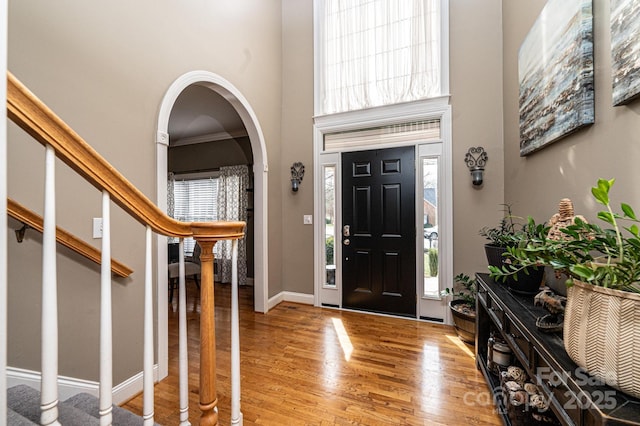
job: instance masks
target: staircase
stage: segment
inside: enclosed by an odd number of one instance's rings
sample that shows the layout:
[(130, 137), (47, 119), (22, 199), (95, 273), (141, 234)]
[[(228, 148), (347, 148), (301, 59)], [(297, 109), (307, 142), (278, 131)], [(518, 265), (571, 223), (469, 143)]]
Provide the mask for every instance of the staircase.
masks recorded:
[[(199, 425), (218, 425), (216, 385), (215, 319), (213, 272), (213, 246), (220, 240), (232, 240), (232, 275), (231, 412), (233, 425), (243, 424), (240, 409), (240, 373), (237, 274), (237, 256), (238, 240), (244, 237), (245, 222), (180, 222), (169, 217), (124, 177), (9, 72), (7, 77), (7, 117), (45, 147), (45, 189), (42, 225), (43, 268), (41, 305), (42, 329), (42, 352), (40, 392), (24, 385), (0, 390), (0, 401), (7, 400), (7, 424), (80, 425), (154, 425), (154, 393), (153, 384), (154, 341), (152, 256), (153, 234), (179, 238), (181, 249), (184, 238), (193, 237), (201, 247), (201, 281), (199, 407), (202, 412)], [(60, 160), (102, 193), (103, 238), (100, 259), (100, 366), (99, 399), (87, 394), (79, 394), (63, 401), (58, 400), (58, 316), (56, 267), (55, 158)], [(112, 276), (110, 211), (112, 202), (146, 228), (145, 241), (144, 302), (144, 335), (143, 386), (144, 398), (143, 417), (138, 417), (112, 404), (112, 303), (111, 296)], [(184, 251), (180, 249), (179, 305), (180, 391), (180, 424), (189, 426), (187, 352), (184, 259)], [(160, 286), (162, 280), (156, 276)]]

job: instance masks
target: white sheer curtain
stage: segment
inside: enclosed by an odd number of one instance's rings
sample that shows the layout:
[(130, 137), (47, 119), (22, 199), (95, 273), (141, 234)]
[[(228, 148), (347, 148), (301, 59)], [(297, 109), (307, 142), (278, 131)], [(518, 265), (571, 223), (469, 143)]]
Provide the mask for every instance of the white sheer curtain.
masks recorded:
[(320, 81), (321, 113), (327, 114), (393, 104), (441, 95), (440, 0), (322, 0), (320, 23), (320, 58), (321, 64)]
[[(249, 182), (248, 166), (244, 165), (235, 166), (221, 167), (218, 185), (218, 220), (241, 221), (247, 221), (247, 216), (248, 199), (247, 190)], [(232, 253), (230, 240), (216, 242), (216, 252), (215, 256), (219, 259), (219, 273), (221, 282), (231, 282), (231, 259)], [(238, 244), (238, 285), (245, 285), (247, 276), (246, 247), (246, 241), (243, 237)]]

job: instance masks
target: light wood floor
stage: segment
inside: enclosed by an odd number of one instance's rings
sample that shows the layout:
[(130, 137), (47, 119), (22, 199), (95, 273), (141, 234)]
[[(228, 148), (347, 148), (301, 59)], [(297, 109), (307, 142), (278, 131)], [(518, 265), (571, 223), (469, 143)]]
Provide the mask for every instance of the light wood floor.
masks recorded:
[[(496, 425), (503, 424), (494, 410), (490, 390), (475, 365), (472, 348), (458, 340), (452, 327), (402, 319), (326, 309), (286, 302), (280, 304), (267, 314), (254, 313), (252, 287), (243, 287), (240, 292), (240, 307), (242, 399), (241, 406), (245, 425)], [(216, 284), (217, 388), (221, 426), (230, 424), (230, 332), (229, 285)], [(163, 425), (179, 424), (177, 314), (175, 305), (169, 308), (169, 376), (155, 387), (155, 421)], [(188, 282), (188, 302), (190, 422), (198, 425), (198, 380), (199, 300), (194, 282)], [(138, 396), (123, 406), (141, 415), (143, 397)]]

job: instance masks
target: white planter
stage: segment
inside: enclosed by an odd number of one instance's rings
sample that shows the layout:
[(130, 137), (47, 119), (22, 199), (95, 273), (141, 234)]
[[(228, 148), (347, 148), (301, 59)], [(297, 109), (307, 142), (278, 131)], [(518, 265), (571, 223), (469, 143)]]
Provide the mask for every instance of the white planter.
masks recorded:
[(634, 397), (640, 398), (640, 294), (637, 294), (605, 288), (577, 281), (568, 289), (564, 323), (564, 346), (571, 359), (590, 374), (601, 381)]

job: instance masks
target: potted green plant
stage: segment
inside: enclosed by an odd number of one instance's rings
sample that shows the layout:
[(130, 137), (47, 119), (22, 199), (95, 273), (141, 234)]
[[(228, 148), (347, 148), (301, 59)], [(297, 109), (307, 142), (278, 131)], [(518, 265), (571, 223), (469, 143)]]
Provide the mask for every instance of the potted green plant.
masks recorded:
[(475, 278), (471, 278), (467, 275), (462, 273), (455, 276), (453, 287), (445, 289), (441, 291), (441, 296), (446, 297), (452, 297), (449, 306), (452, 313), (454, 324), (458, 337), (463, 341), (470, 344), (475, 344), (475, 329), (476, 307), (477, 284)]
[[(530, 218), (524, 225), (517, 221), (522, 218), (513, 215), (511, 204), (503, 204), (504, 215), (496, 227), (483, 227), (478, 233), (489, 241), (484, 246), (489, 267), (502, 267), (505, 262), (513, 261), (505, 257), (508, 248), (516, 246), (544, 231), (544, 225), (538, 225)], [(505, 282), (511, 290), (517, 293), (527, 295), (535, 295), (539, 290), (545, 270), (536, 266), (522, 267), (514, 274), (505, 278)]]
[[(637, 350), (640, 339), (640, 239), (639, 220), (630, 205), (621, 203), (621, 213), (614, 212), (610, 203), (609, 192), (615, 180), (599, 179), (597, 185), (591, 189), (595, 201), (607, 208), (596, 215), (605, 224), (606, 228), (577, 218), (574, 224), (562, 229), (563, 238), (551, 239), (542, 234), (509, 248), (506, 257), (512, 259), (513, 263), (489, 268), (493, 277), (499, 278), (515, 274), (522, 268), (535, 265), (546, 265), (567, 275), (568, 288), (564, 327), (564, 346), (570, 357), (581, 367), (597, 378), (618, 389), (640, 399), (640, 365), (637, 361)], [(622, 228), (622, 222), (630, 224)]]

